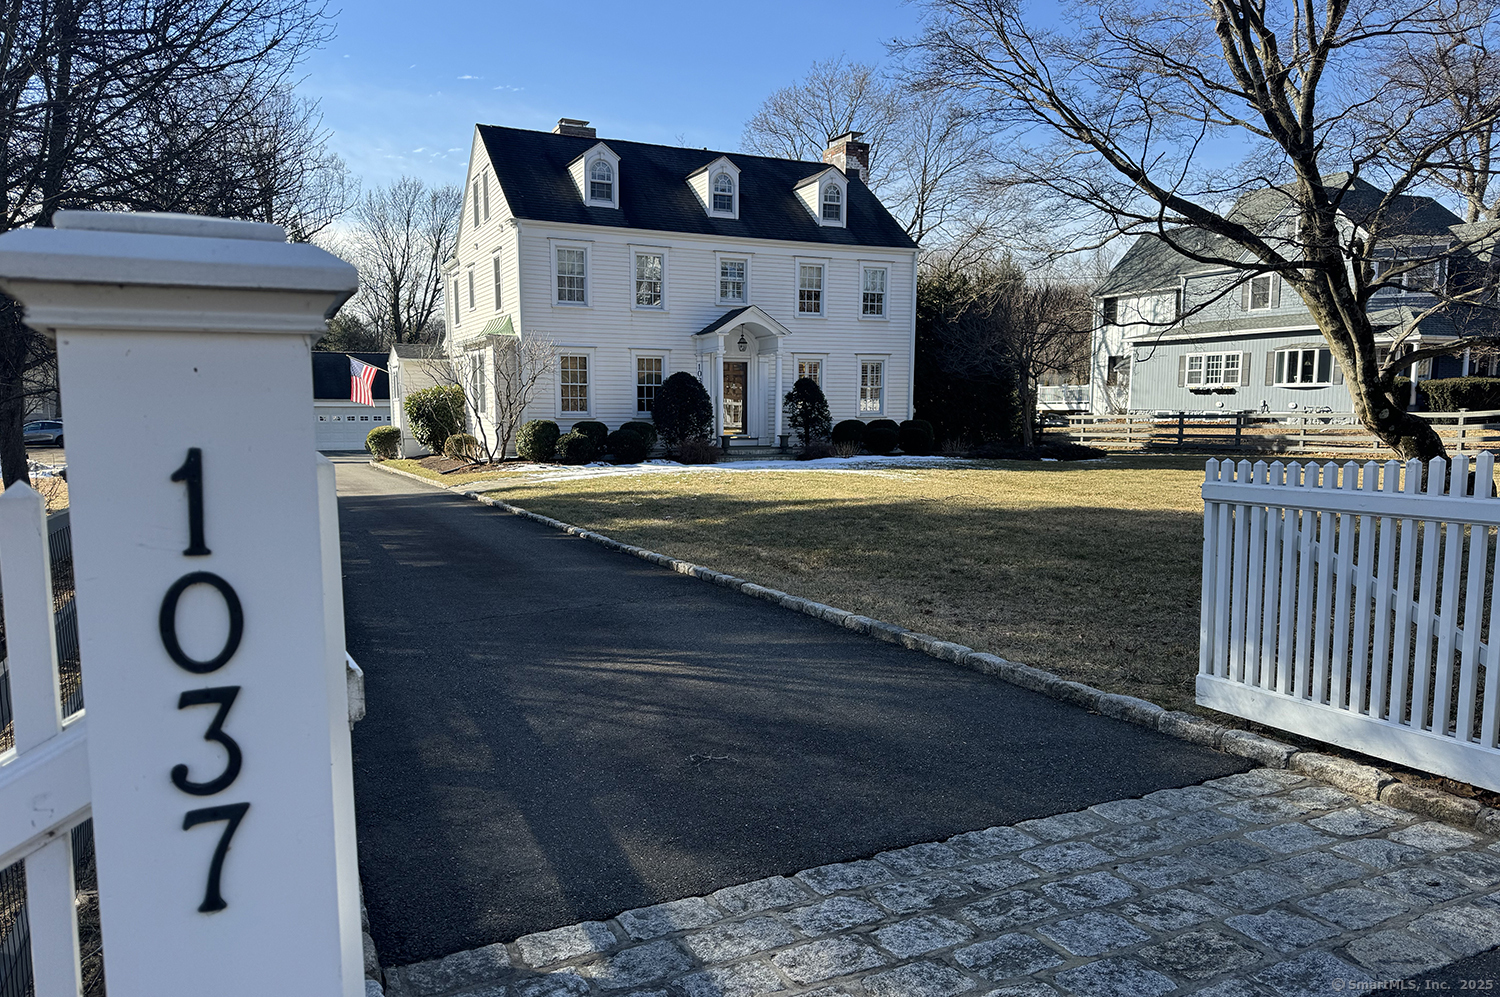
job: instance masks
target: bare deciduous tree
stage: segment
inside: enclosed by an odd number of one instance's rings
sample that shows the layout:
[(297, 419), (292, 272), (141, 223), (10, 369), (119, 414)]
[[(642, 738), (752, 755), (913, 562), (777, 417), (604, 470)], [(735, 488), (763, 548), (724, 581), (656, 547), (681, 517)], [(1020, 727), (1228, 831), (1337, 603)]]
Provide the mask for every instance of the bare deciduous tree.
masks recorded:
[(464, 392), (467, 425), (483, 449), (488, 463), (502, 461), (514, 444), (528, 406), (553, 367), (557, 354), (554, 342), (544, 335), (529, 331), (525, 336), (493, 335), (464, 340), (461, 347), (450, 344), (451, 356), (421, 363), (422, 368), (436, 383), (461, 386)]
[(1493, 299), (1481, 249), (1490, 231), (1455, 233), (1430, 250), (1404, 239), (1427, 203), (1417, 195), (1449, 168), (1447, 149), (1494, 126), (1491, 110), (1449, 121), (1403, 151), (1400, 137), (1426, 108), (1408, 105), (1377, 115), (1370, 95), (1382, 87), (1378, 74), (1402, 52), (1487, 23), (1488, 11), (1427, 0), (1401, 2), (1212, 0), (1190, 5), (1164, 0), (1128, 8), (1109, 0), (1071, 4), (1061, 29), (1039, 27), (1015, 0), (929, 0), (925, 32), (903, 50), (922, 59), (922, 86), (956, 94), (1004, 137), (1006, 177), (1027, 189), (1052, 231), (1070, 234), (1072, 248), (1102, 245), (1121, 237), (1152, 233), (1189, 260), (1231, 268), (1241, 285), (1259, 274), (1277, 274), (1304, 302), (1340, 365), (1361, 423), (1404, 458), (1443, 455), (1443, 443), (1425, 420), (1406, 413), (1393, 396), (1393, 378), (1413, 363), (1467, 344), (1379, 354), (1369, 307), (1372, 296), (1448, 261), (1454, 281), (1427, 285), (1433, 310), (1446, 310), (1458, 320)]
[[(56, 211), (66, 208), (131, 209), (156, 205), (154, 183), (188, 148), (209, 149), (244, 117), (228, 110), (280, 86), (301, 57), (327, 37), (328, 23), (319, 0), (9, 0), (0, 7), (0, 231), (35, 225), (49, 226)], [(28, 478), (21, 428), (27, 403), (53, 359), (50, 344), (24, 325), (20, 307), (8, 298), (0, 302), (0, 467), (5, 485)]]
[(441, 318), (442, 284), (441, 266), (454, 252), (463, 190), (454, 185), (430, 188), (419, 178), (403, 177), (392, 184), (367, 191), (354, 209), (350, 230), (331, 244), (357, 265), (362, 287), (348, 306), (381, 341), (390, 344), (434, 341)]
[(981, 181), (988, 163), (986, 132), (961, 105), (940, 93), (914, 91), (870, 65), (839, 58), (814, 64), (802, 80), (773, 93), (745, 126), (743, 143), (753, 152), (782, 158), (818, 161), (832, 138), (856, 130), (871, 147), (867, 185), (892, 211), (914, 240), (926, 246), (940, 244), (952, 252), (955, 246), (993, 248), (994, 200)]

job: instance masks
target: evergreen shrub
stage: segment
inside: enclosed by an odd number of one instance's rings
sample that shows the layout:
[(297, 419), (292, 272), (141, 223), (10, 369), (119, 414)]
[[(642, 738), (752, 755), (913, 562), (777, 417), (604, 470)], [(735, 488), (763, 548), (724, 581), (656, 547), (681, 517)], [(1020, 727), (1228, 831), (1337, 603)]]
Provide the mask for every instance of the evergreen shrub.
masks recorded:
[(531, 420), (524, 424), (518, 433), (516, 445), (517, 456), (524, 460), (540, 462), (550, 461), (554, 458), (556, 445), (561, 434), (557, 424), (549, 420)]
[(560, 437), (557, 441), (555, 451), (556, 457), (559, 463), (574, 465), (585, 464), (593, 460), (597, 453), (593, 440), (588, 434), (576, 430)]
[(366, 449), (378, 460), (388, 460), (396, 458), (399, 452), (401, 433), (395, 426), (383, 425), (370, 430), (366, 438)]

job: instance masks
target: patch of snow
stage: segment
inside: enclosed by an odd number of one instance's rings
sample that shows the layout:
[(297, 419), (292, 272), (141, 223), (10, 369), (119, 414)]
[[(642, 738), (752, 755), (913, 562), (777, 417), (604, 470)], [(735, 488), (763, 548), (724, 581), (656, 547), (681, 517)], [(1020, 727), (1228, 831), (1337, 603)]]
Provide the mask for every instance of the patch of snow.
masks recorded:
[(944, 464), (955, 465), (965, 462), (942, 456), (867, 456), (847, 458), (832, 457), (807, 460), (772, 460), (732, 461), (716, 464), (686, 465), (663, 459), (655, 459), (632, 465), (616, 465), (598, 462), (580, 466), (539, 466), (501, 478), (477, 480), (464, 484), (465, 489), (517, 481), (569, 481), (608, 477), (670, 473), (696, 473), (709, 472), (736, 473), (752, 471), (801, 472), (812, 471), (869, 474), (898, 469), (920, 469)]

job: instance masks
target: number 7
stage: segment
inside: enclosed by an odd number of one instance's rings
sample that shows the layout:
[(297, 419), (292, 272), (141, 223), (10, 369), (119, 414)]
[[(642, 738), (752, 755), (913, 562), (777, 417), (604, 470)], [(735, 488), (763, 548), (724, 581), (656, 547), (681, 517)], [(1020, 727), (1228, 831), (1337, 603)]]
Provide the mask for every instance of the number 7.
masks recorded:
[(203, 823), (225, 820), (227, 824), (215, 849), (211, 860), (204, 899), (198, 910), (207, 913), (225, 909), (227, 905), (220, 892), (220, 882), (223, 863), (233, 835), (251, 804), (247, 802), (199, 809), (187, 812), (183, 819), (183, 831)]

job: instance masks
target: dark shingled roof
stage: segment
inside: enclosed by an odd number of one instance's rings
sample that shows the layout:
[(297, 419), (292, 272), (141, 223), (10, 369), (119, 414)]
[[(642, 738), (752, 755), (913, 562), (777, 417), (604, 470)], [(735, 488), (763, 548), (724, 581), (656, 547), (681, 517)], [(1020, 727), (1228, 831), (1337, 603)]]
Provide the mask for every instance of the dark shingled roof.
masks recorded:
[(377, 400), (389, 400), (388, 375), (384, 369), (388, 357), (387, 353), (345, 353), (314, 351), (312, 355), (314, 398), (321, 400), (348, 400), (351, 396), (350, 356), (381, 369), (377, 371), (372, 386), (372, 397)]
[[(1178, 275), (1212, 267), (1180, 254), (1168, 241), (1203, 256), (1235, 261), (1247, 253), (1229, 239), (1193, 227), (1168, 230), (1167, 238), (1153, 233), (1138, 237), (1095, 292), (1096, 296), (1141, 293), (1176, 285)], [(1449, 236), (1462, 220), (1431, 197), (1403, 196), (1395, 198), (1388, 208), (1382, 224), (1383, 239), (1409, 244), (1415, 238)], [(1385, 194), (1367, 182), (1341, 173), (1329, 178), (1327, 186), (1329, 195), (1338, 199), (1340, 213), (1361, 226), (1371, 219)], [(1240, 199), (1227, 216), (1255, 228), (1266, 225), (1294, 207), (1288, 188), (1282, 187), (1251, 192)]]
[(744, 306), (725, 313), (694, 335), (705, 335), (713, 333), (727, 325), (744, 313), (750, 310), (750, 306)]
[[(656, 145), (611, 139), (595, 139), (481, 124), (478, 131), (512, 213), (522, 219), (730, 237), (913, 249), (916, 245), (875, 196), (860, 181), (850, 179), (845, 228), (820, 226), (793, 191), (806, 178), (830, 168), (827, 164)], [(620, 208), (586, 207), (569, 173), (569, 164), (601, 141), (619, 157)], [(686, 178), (721, 156), (726, 156), (740, 169), (740, 218), (709, 217)]]

